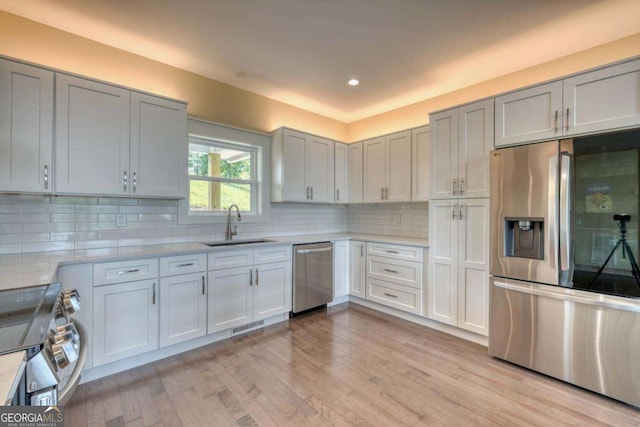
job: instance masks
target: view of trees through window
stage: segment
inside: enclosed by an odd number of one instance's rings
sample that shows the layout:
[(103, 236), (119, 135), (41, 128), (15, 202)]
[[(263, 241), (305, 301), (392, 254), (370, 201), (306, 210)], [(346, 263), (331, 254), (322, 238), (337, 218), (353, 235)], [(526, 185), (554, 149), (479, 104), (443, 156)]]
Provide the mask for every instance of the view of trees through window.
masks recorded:
[(224, 146), (197, 144), (191, 143), (189, 152), (188, 165), (190, 186), (189, 199), (190, 211), (208, 212), (225, 211), (232, 204), (237, 204), (241, 211), (251, 211), (252, 207), (251, 200), (255, 173), (252, 169), (255, 165), (253, 151), (231, 148)]

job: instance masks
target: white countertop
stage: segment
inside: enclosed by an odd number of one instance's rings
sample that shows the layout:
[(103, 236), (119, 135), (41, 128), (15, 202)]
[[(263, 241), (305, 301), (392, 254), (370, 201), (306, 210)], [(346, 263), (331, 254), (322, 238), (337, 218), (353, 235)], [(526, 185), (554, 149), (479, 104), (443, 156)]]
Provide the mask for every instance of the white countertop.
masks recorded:
[[(428, 241), (424, 239), (366, 234), (348, 233), (332, 233), (275, 237), (263, 237), (270, 242), (263, 243), (210, 247), (201, 243), (182, 243), (138, 246), (68, 251), (56, 251), (18, 254), (0, 255), (0, 289), (9, 289), (50, 283), (55, 281), (57, 268), (61, 265), (95, 262), (124, 260), (133, 257), (175, 256), (185, 254), (231, 250), (237, 248), (251, 248), (270, 245), (287, 245), (308, 243), (322, 241), (359, 240), (371, 242), (407, 245), (428, 248)], [(247, 239), (244, 235), (239, 241)]]
[(0, 404), (3, 406), (10, 405), (13, 398), (13, 395), (26, 365), (26, 352), (25, 350), (0, 356), (0, 398), (2, 399)]

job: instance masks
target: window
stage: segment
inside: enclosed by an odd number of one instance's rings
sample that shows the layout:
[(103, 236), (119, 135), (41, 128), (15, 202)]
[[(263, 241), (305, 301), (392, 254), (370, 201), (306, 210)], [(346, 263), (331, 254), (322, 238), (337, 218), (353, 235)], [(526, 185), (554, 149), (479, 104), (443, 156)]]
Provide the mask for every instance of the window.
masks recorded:
[(187, 173), (188, 189), (187, 198), (179, 203), (179, 223), (210, 223), (223, 222), (230, 206), (235, 203), (242, 213), (243, 221), (252, 222), (268, 220), (269, 204), (269, 149), (270, 139), (269, 135), (236, 129), (199, 120), (189, 119), (188, 156)]

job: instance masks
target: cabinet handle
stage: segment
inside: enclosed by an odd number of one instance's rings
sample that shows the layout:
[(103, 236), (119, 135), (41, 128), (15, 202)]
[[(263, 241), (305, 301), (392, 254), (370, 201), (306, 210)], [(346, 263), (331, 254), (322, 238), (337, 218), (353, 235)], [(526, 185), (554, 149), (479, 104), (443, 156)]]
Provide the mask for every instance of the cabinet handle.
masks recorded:
[(464, 214), (465, 206), (464, 204), (460, 204), (459, 209), (459, 219), (462, 220), (464, 219)]
[(452, 185), (452, 189), (453, 195), (457, 195), (457, 190), (458, 184), (457, 179), (454, 178), (453, 181)]
[(251, 287), (253, 284), (253, 271), (254, 270), (250, 269), (250, 283), (249, 283)]
[(127, 173), (128, 172), (124, 171), (123, 176), (123, 192), (125, 192), (125, 194), (128, 190), (127, 191), (128, 181)]
[(153, 286), (152, 303), (154, 306), (156, 302), (156, 284), (154, 281)]
[(307, 186), (306, 189), (306, 199), (309, 200), (310, 198), (310, 187)]
[(192, 262), (188, 262), (190, 263), (185, 263), (179, 264), (175, 267), (181, 268), (182, 267), (187, 267), (192, 266), (195, 264)]
[(46, 165), (44, 165), (43, 179), (44, 181), (44, 189), (48, 189), (49, 185), (48, 166)]
[(313, 200), (313, 187), (310, 187), (311, 200)]
[(462, 195), (463, 195), (464, 191), (464, 179), (460, 179), (459, 186), (459, 194)]
[(338, 202), (340, 199), (339, 189), (336, 189), (336, 198)]
[(557, 133), (558, 131), (558, 118), (559, 114), (558, 110), (555, 110), (554, 127), (554, 133)]
[(135, 171), (133, 174), (133, 179), (132, 188), (134, 193), (136, 192), (137, 186), (137, 175)]
[(138, 269), (132, 269), (128, 270), (122, 270), (117, 272), (117, 273), (115, 274), (120, 275), (124, 274), (137, 273), (141, 271)]
[(389, 269), (387, 269), (385, 267), (384, 271), (391, 273), (398, 274), (398, 271)]
[(453, 204), (455, 205), (452, 205), (452, 219), (455, 220), (456, 220), (456, 212), (457, 204)]
[(202, 295), (205, 295), (205, 277), (203, 274), (202, 279)]
[(255, 284), (258, 285), (259, 285), (259, 270), (260, 269), (256, 268), (256, 277)]
[(392, 250), (385, 250), (385, 252), (393, 254), (398, 254), (398, 251)]
[(398, 298), (398, 296), (396, 295), (385, 292), (384, 295), (390, 297), (394, 298)]
[(569, 132), (569, 117), (570, 111), (568, 107), (566, 110), (565, 128), (565, 131)]

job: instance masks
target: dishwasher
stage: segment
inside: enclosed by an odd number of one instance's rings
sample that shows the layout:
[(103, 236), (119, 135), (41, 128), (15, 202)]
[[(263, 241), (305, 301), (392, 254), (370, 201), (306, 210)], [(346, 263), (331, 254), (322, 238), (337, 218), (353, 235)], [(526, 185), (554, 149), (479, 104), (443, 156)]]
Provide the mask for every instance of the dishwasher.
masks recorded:
[(317, 307), (325, 305), (333, 300), (333, 246), (332, 242), (318, 242), (306, 244), (293, 245), (293, 313), (296, 314)]

